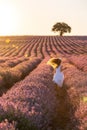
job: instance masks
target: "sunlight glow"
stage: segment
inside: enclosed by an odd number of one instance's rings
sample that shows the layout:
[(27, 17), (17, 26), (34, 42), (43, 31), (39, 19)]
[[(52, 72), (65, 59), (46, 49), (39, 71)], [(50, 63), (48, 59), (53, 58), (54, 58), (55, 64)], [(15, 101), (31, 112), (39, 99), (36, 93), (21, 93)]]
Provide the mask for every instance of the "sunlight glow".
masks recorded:
[(28, 57), (28, 54), (25, 54), (25, 57)]
[(17, 13), (11, 4), (7, 3), (0, 3), (0, 35), (10, 35), (14, 33), (16, 31), (17, 27), (17, 21), (16, 23), (17, 19)]
[(85, 95), (83, 98), (83, 102), (87, 102), (87, 97)]
[(10, 39), (6, 39), (5, 41), (6, 43), (10, 43), (11, 40)]
[(12, 45), (13, 49), (15, 46), (13, 43)]

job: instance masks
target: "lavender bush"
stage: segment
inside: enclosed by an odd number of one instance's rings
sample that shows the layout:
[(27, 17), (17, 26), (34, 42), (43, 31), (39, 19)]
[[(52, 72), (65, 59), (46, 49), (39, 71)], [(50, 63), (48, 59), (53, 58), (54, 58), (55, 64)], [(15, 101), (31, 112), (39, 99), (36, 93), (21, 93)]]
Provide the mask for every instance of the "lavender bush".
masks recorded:
[(11, 123), (10, 124), (6, 118), (4, 121), (0, 123), (0, 130), (19, 130), (17, 129), (16, 128), (16, 122), (12, 121), (14, 122)]

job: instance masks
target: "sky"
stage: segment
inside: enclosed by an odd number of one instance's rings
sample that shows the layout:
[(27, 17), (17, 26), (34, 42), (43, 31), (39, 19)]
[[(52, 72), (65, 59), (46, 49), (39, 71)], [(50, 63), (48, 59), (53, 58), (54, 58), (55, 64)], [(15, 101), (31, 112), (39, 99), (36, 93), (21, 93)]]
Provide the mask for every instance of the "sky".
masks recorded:
[(70, 34), (67, 33), (66, 35), (87, 35), (87, 0), (0, 0), (0, 35), (57, 35), (58, 33), (59, 32), (55, 33), (51, 31), (53, 25), (58, 22), (64, 22), (68, 24), (72, 29)]

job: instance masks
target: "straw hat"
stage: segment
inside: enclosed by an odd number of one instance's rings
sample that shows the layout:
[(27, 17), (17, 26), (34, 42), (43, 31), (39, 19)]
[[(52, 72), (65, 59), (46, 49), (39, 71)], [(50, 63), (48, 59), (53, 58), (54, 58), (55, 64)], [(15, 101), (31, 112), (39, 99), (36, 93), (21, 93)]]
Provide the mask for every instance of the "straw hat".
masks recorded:
[(54, 69), (58, 67), (59, 65), (60, 67), (61, 62), (61, 58), (51, 58), (47, 63), (47, 64), (52, 66)]

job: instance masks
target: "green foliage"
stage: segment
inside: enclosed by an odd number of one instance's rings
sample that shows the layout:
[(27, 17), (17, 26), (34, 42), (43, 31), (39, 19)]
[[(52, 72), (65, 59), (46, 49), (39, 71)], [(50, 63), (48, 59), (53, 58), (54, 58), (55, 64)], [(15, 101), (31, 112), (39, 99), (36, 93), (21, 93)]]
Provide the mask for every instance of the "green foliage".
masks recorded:
[(12, 111), (5, 113), (5, 115), (1, 115), (0, 118), (0, 122), (4, 121), (5, 119), (9, 120), (7, 121), (11, 123), (14, 121), (17, 122), (16, 127), (17, 130), (38, 130), (36, 126), (23, 114), (20, 112), (16, 114)]
[(54, 25), (53, 26), (52, 31), (57, 32), (59, 32), (60, 36), (61, 36), (65, 33), (69, 32), (70, 34), (71, 30), (71, 27), (67, 24), (63, 22), (61, 22), (63, 23), (59, 22)]

